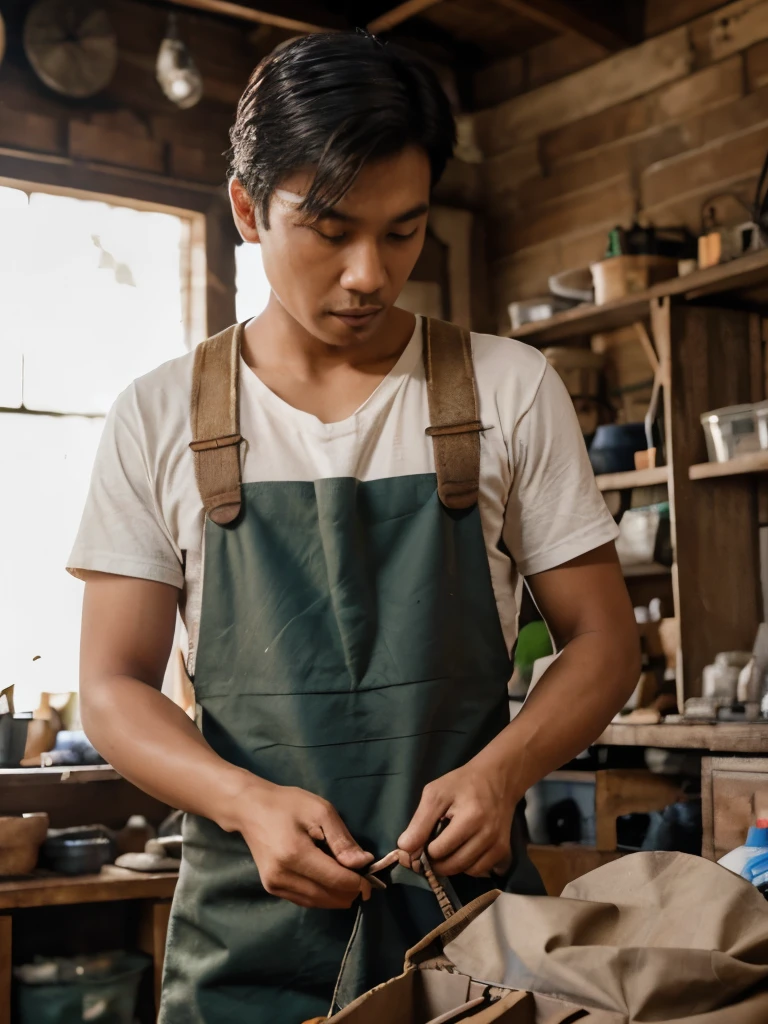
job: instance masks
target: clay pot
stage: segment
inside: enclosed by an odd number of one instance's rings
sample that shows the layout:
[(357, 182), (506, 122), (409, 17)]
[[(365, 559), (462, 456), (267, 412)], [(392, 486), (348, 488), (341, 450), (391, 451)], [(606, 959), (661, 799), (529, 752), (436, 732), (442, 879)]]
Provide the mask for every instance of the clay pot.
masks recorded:
[(39, 849), (46, 837), (50, 820), (45, 812), (15, 817), (0, 817), (0, 876), (13, 876), (30, 874), (37, 865)]

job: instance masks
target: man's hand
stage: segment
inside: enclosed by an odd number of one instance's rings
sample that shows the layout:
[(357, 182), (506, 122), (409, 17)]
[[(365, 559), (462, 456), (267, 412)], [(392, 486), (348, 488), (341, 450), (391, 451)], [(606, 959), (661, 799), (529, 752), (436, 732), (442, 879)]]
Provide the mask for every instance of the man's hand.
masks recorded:
[(560, 654), (546, 670), (515, 719), (468, 764), (427, 785), (411, 823), (398, 842), (405, 860), (418, 858), (441, 818), (451, 819), (449, 825), (426, 849), (437, 873), (448, 876), (461, 872), (479, 876), (508, 868), (510, 861), (510, 832), (516, 804), (533, 784), (572, 759), (594, 742), (634, 689), (640, 671), (639, 642), (632, 607), (613, 544), (607, 544), (553, 569), (530, 577), (527, 582), (534, 598), (555, 639)]
[[(237, 828), (246, 840), (259, 870), (261, 880), (267, 892), (303, 907), (330, 909), (348, 908), (361, 893), (365, 900), (370, 894), (370, 884), (355, 869), (361, 869), (373, 861), (373, 856), (363, 851), (349, 833), (335, 809), (327, 801), (302, 789), (278, 786), (253, 777), (240, 796)], [(324, 841), (333, 856), (321, 850), (317, 843)]]
[(398, 846), (410, 861), (417, 860), (441, 819), (449, 819), (449, 824), (429, 846), (426, 851), (436, 872), (444, 877), (464, 873), (477, 877), (488, 876), (494, 869), (502, 873), (511, 865), (511, 828), (518, 797), (510, 785), (510, 773), (488, 748), (470, 762), (427, 785), (424, 789), (419, 806), (410, 824), (398, 841)]

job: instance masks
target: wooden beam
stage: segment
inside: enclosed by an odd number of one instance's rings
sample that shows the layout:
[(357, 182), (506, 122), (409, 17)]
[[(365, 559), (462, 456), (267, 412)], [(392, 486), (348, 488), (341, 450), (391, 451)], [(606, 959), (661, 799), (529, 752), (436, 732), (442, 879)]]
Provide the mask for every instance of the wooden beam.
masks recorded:
[(368, 31), (372, 33), (379, 33), (388, 31), (410, 18), (437, 4), (441, 0), (405, 0), (405, 1), (371, 21), (367, 26)]
[(348, 27), (346, 23), (330, 14), (320, 22), (305, 5), (281, 0), (259, 0), (258, 7), (253, 7), (228, 0), (169, 0), (169, 2), (181, 7), (196, 9), (236, 19), (302, 33), (324, 32), (333, 31)]
[(596, 19), (587, 16), (578, 10), (579, 0), (572, 6), (562, 0), (493, 0), (494, 3), (548, 28), (558, 34), (574, 33), (601, 45), (614, 52), (623, 49), (630, 45), (630, 41)]

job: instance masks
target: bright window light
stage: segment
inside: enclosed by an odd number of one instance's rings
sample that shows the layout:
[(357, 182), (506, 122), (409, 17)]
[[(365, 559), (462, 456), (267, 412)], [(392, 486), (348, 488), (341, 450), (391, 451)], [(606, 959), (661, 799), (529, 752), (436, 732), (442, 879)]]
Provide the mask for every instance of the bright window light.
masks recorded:
[(257, 244), (242, 243), (235, 248), (236, 266), (236, 314), (238, 322), (243, 322), (261, 313), (267, 304), (271, 290), (263, 267), (261, 246)]
[(41, 691), (64, 692), (77, 689), (79, 633), (82, 585), (64, 571), (86, 497), (92, 465), (105, 414), (119, 393), (135, 378), (186, 351), (184, 305), (187, 236), (183, 217), (72, 197), (0, 187), (0, 475), (6, 495), (0, 505), (0, 534), (3, 538), (3, 570), (0, 575), (0, 690), (13, 682), (18, 710), (36, 708)]

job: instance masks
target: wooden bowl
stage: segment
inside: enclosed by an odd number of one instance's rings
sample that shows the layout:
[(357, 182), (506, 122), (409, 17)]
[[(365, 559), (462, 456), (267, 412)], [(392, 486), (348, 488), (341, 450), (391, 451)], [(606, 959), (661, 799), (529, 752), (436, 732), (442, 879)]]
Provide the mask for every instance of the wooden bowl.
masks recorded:
[(22, 816), (10, 817), (0, 817), (0, 876), (14, 876), (30, 874), (37, 866), (39, 849), (46, 837), (50, 820), (46, 813), (35, 813)]

